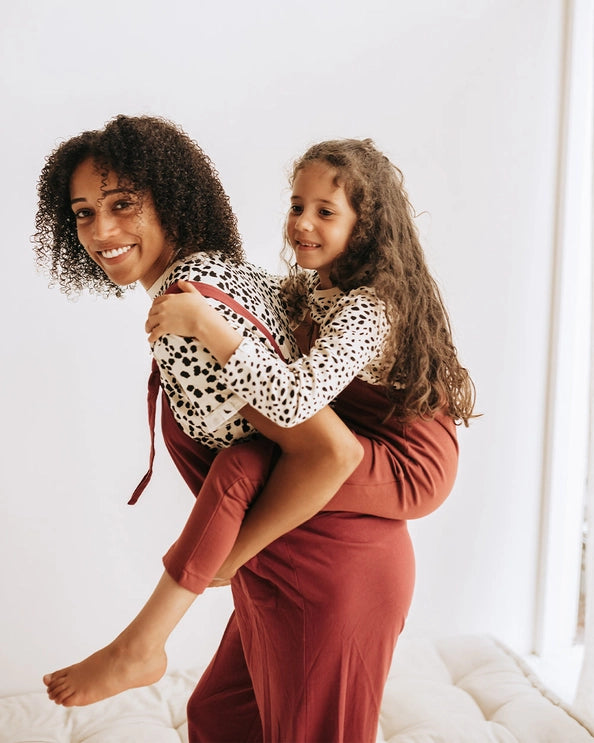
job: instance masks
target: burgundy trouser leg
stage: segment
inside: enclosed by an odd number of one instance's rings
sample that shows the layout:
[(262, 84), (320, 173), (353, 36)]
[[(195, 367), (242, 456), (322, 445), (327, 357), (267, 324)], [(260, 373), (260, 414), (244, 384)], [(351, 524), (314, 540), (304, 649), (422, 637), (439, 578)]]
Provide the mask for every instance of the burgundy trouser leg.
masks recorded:
[(188, 707), (190, 743), (371, 743), (375, 742), (382, 696), (394, 649), (410, 605), (414, 581), (414, 557), (405, 522), (345, 513), (322, 513), (275, 542), (246, 564), (232, 583), (236, 611), (225, 632), (219, 650), (192, 695)]
[(187, 705), (189, 743), (263, 743), (262, 730), (259, 711), (256, 703), (250, 675), (245, 660), (235, 614), (233, 614), (227, 626), (218, 650), (202, 677), (191, 697)]
[[(187, 706), (192, 743), (355, 743), (374, 743), (381, 699), (396, 640), (404, 625), (414, 585), (414, 557), (405, 522), (397, 518), (414, 518), (430, 512), (447, 496), (455, 475), (457, 448), (453, 432), (430, 431), (433, 424), (418, 429), (408, 427), (387, 446), (372, 437), (365, 438), (365, 459), (323, 512), (267, 547), (240, 570), (232, 583), (236, 612), (217, 653)], [(210, 453), (193, 460), (192, 444), (183, 440), (181, 449), (168, 442), (173, 458), (198, 500), (182, 534), (165, 558), (165, 565), (175, 579), (198, 594), (206, 587), (233, 545), (246, 509), (264, 484), (279, 450), (262, 438), (220, 452), (211, 467), (212, 483), (203, 477), (213, 457)]]
[(246, 510), (262, 488), (278, 456), (278, 448), (267, 439), (257, 438), (221, 451), (214, 459), (207, 477), (197, 495), (195, 503), (181, 535), (163, 558), (165, 568), (174, 580), (198, 595), (207, 587), (233, 546), (242, 523)]

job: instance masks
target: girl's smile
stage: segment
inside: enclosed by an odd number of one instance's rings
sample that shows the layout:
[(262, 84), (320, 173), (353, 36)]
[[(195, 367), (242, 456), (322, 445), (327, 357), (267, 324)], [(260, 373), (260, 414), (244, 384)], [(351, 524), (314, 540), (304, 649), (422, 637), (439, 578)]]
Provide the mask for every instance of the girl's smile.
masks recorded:
[(167, 241), (149, 193), (140, 194), (125, 188), (112, 171), (105, 176), (97, 168), (93, 160), (89, 158), (81, 163), (74, 172), (71, 179), (71, 205), (76, 219), (78, 238), (91, 259), (98, 264), (114, 283), (122, 286), (140, 281), (147, 290), (165, 270), (173, 255), (173, 250)]
[(329, 288), (331, 284), (329, 276), (332, 264), (336, 257), (347, 249), (352, 232), (357, 220), (357, 215), (350, 205), (345, 190), (338, 182), (336, 170), (325, 163), (314, 161), (298, 171), (294, 179), (290, 210), (287, 221), (287, 234), (289, 241), (295, 252), (297, 263), (303, 268), (316, 270), (320, 278), (320, 288)]

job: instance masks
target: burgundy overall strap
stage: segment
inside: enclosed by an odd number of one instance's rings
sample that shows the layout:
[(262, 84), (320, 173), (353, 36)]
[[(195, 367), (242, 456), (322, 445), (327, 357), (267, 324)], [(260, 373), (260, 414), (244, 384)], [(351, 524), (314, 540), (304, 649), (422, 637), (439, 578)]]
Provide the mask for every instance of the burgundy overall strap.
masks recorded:
[(127, 505), (134, 505), (137, 501), (151, 479), (153, 470), (153, 465), (155, 454), (155, 431), (156, 405), (160, 384), (160, 375), (158, 365), (153, 358), (148, 384), (147, 404), (148, 408), (148, 419), (150, 435), (150, 443), (149, 468), (138, 485), (135, 489)]
[[(200, 282), (191, 281), (190, 283), (194, 285), (200, 292), (203, 296), (217, 300), (226, 305), (235, 312), (250, 321), (267, 339), (271, 344), (278, 355), (284, 359), (283, 353), (268, 328), (256, 317), (230, 296), (221, 290), (214, 286)], [(181, 290), (177, 288), (177, 283), (168, 289), (166, 293), (180, 292)]]
[[(150, 444), (149, 468), (134, 491), (127, 505), (134, 505), (139, 498), (151, 479), (155, 454), (155, 432), (156, 406), (160, 385), (160, 375), (158, 365), (153, 358), (148, 384), (147, 404), (148, 408), (148, 418), (151, 446)], [(215, 299), (223, 303), (238, 314), (244, 317), (256, 326), (261, 333), (267, 338), (279, 356), (284, 359), (283, 353), (270, 332), (262, 322), (231, 297), (216, 287), (205, 283), (192, 281), (191, 283), (198, 289), (203, 296)], [(169, 287), (165, 293), (182, 293), (177, 283)]]

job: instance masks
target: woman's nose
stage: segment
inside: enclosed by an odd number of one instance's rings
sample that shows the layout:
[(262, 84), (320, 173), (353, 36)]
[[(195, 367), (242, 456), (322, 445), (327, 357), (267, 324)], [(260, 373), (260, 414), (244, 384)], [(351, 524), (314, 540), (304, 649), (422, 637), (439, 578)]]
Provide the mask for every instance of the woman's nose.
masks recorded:
[(103, 213), (98, 211), (93, 221), (93, 237), (98, 241), (103, 241), (109, 238), (114, 233), (116, 225), (116, 221), (114, 217), (108, 213)]

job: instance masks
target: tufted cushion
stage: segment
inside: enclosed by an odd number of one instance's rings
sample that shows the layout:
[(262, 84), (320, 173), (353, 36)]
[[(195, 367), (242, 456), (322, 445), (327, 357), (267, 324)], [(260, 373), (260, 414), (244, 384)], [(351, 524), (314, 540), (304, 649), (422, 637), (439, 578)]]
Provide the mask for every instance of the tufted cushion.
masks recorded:
[[(433, 640), (402, 638), (392, 667), (383, 702), (378, 740), (382, 743), (594, 743), (594, 736), (574, 714), (544, 689), (528, 668), (513, 654), (491, 637), (467, 636)], [(185, 673), (170, 673), (152, 687), (133, 690), (88, 707), (65, 709), (51, 704), (43, 693), (32, 693), (0, 699), (0, 743), (156, 743), (178, 743), (187, 741), (185, 703), (199, 676), (199, 669)]]
[(399, 645), (385, 691), (380, 724), (385, 743), (594, 743), (594, 736), (570, 709), (544, 687), (529, 668), (516, 655), (492, 638), (483, 636), (462, 636), (430, 640), (409, 639)]

